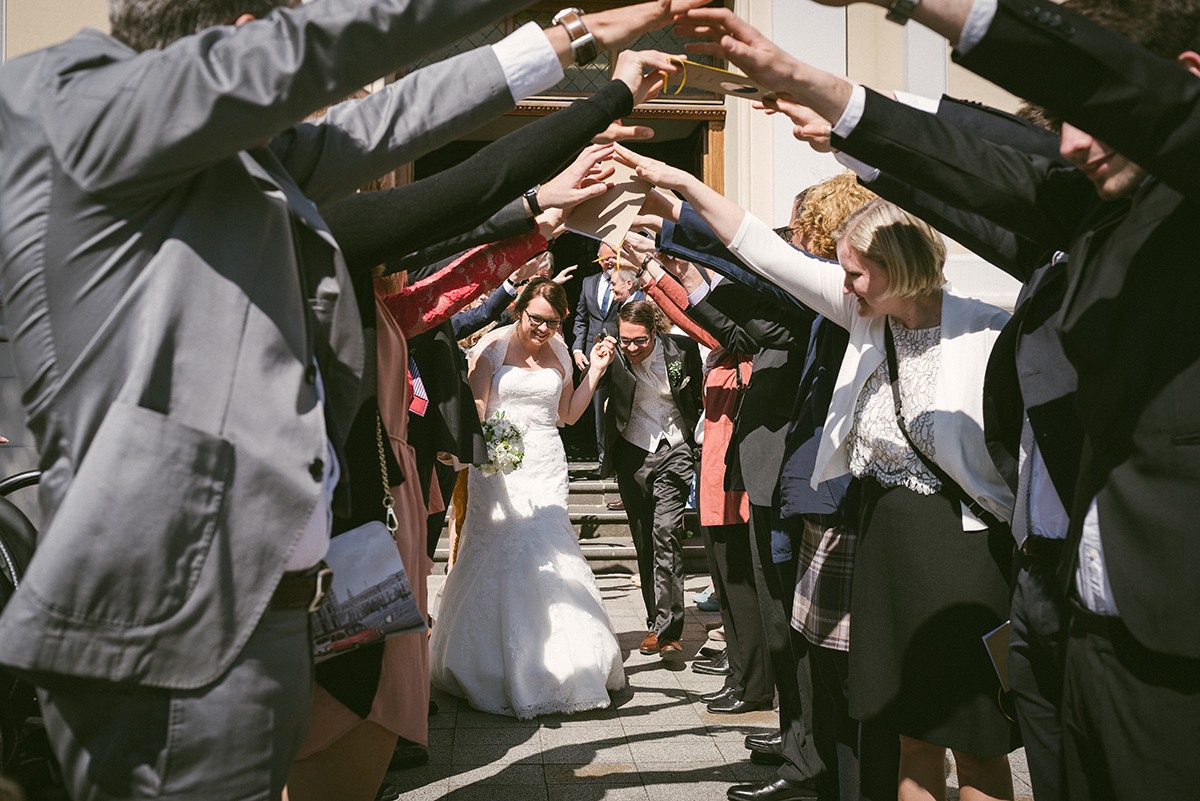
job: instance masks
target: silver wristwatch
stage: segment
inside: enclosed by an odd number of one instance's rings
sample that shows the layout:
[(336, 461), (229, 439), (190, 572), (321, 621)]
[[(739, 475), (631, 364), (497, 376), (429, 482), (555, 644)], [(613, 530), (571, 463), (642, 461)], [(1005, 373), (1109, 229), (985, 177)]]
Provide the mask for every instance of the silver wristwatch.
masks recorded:
[(567, 8), (558, 12), (552, 19), (552, 25), (562, 25), (569, 38), (575, 64), (579, 67), (589, 63), (595, 59), (599, 53), (598, 47), (595, 37), (587, 29), (582, 19), (583, 11), (578, 8)]
[(920, 2), (920, 0), (894, 0), (889, 6), (886, 16), (886, 20), (902, 25), (906, 24), (909, 19)]

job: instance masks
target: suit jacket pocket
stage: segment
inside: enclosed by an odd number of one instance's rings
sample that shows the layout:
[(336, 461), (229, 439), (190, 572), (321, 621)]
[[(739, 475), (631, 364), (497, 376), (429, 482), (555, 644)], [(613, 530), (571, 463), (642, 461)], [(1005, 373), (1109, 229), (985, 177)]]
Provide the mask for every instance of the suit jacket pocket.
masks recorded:
[(181, 424), (155, 411), (118, 402), (110, 408), (40, 542), (27, 578), (29, 592), (47, 610), (76, 621), (116, 627), (133, 627), (161, 622), (179, 611), (194, 589), (222, 517), (222, 503), (234, 463), (232, 443)]

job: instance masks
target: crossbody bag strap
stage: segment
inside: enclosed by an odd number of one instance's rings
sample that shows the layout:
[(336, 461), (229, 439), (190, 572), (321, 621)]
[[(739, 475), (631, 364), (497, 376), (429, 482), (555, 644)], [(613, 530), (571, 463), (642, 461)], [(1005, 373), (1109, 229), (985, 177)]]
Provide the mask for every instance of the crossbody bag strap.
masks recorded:
[(1003, 524), (1001, 521), (988, 511), (939, 466), (920, 449), (911, 436), (904, 421), (899, 385), (898, 362), (889, 318), (885, 318), (885, 341), (888, 371), (895, 415), (900, 430), (913, 452), (927, 469), (942, 483), (943, 488), (964, 505), (990, 529)]
[(386, 525), (394, 540), (398, 527), (398, 520), (394, 508), (394, 500), (389, 483), (389, 477), (383, 441), (383, 430), (381, 416), (377, 411), (376, 418), (376, 441), (382, 477), (383, 489), (383, 504), (385, 508)]

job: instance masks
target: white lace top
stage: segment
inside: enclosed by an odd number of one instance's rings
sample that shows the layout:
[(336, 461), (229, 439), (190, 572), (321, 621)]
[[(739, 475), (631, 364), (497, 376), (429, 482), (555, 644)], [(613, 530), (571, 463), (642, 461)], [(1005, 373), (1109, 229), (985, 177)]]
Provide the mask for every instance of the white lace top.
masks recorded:
[[(931, 495), (941, 489), (941, 483), (922, 463), (909, 446), (896, 420), (886, 359), (868, 379), (857, 400), (852, 426), (847, 442), (850, 471), (857, 477), (871, 476), (885, 487), (903, 486), (924, 495)], [(893, 321), (891, 326), (897, 354), (900, 393), (905, 423), (911, 436), (928, 458), (936, 459), (933, 435), (933, 414), (940, 363), (941, 326), (911, 330)]]

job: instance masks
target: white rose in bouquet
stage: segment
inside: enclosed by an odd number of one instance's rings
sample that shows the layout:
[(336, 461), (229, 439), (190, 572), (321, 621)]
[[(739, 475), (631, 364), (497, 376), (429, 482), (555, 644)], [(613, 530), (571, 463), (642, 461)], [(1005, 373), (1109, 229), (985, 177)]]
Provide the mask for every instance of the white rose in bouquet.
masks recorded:
[(507, 419), (503, 411), (498, 411), (482, 423), (482, 427), (488, 449), (488, 462), (476, 466), (484, 476), (490, 476), (499, 473), (508, 474), (520, 467), (524, 455), (521, 431)]

